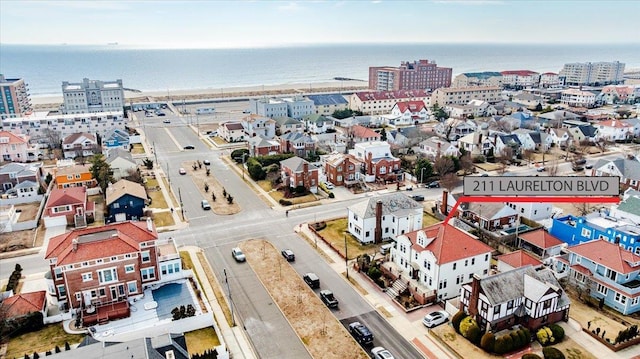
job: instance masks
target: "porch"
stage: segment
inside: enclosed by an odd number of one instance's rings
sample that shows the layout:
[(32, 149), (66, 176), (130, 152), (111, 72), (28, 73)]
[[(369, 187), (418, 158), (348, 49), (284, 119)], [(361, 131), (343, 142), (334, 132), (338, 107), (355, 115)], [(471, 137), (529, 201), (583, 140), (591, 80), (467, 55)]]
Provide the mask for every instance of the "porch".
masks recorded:
[(91, 305), (81, 311), (81, 319), (83, 327), (91, 326), (97, 324), (103, 324), (110, 321), (130, 317), (130, 306), (128, 301), (124, 300), (122, 301), (99, 305)]
[[(414, 310), (433, 303), (436, 301), (437, 295), (436, 291), (425, 286), (418, 281), (416, 276), (412, 276), (404, 271), (394, 262), (385, 262), (379, 265), (384, 277), (387, 278), (390, 284), (387, 289), (386, 292), (392, 299), (406, 311)], [(414, 271), (412, 267), (412, 272)]]

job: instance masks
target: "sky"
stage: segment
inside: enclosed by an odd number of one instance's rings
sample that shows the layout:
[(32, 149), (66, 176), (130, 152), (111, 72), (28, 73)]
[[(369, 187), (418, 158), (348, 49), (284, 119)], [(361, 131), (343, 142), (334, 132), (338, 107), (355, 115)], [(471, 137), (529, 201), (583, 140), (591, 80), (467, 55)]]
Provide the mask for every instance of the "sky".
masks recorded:
[(338, 1), (140, 1), (36, 1), (0, 0), (0, 44), (95, 45), (114, 43), (124, 46), (152, 48), (241, 48), (360, 43), (480, 43), (565, 44), (640, 43), (640, 27), (638, 19), (640, 0), (617, 1), (495, 0), (456, 0), (372, 1), (360, 0)]

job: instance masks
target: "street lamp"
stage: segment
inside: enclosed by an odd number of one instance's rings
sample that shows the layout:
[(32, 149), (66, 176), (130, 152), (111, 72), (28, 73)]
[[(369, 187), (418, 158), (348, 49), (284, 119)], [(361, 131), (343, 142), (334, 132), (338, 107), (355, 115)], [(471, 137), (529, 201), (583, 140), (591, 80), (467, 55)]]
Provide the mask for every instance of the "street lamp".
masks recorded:
[(228, 281), (226, 270), (226, 268), (223, 268), (223, 272), (225, 277), (225, 282), (227, 286), (229, 299), (231, 312), (232, 322), (232, 326), (235, 326), (235, 319), (233, 309), (234, 306), (233, 305), (231, 293), (230, 288)]
[(349, 273), (348, 262), (347, 241), (346, 230), (345, 233), (343, 235), (344, 239), (345, 251), (345, 262), (346, 274), (346, 278), (349, 279)]

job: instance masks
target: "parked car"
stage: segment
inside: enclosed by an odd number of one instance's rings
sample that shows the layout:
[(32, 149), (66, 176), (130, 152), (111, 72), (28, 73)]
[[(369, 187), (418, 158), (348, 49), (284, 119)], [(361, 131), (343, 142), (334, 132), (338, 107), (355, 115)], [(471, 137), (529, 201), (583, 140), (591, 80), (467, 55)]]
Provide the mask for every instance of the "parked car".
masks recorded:
[(182, 175), (186, 175), (186, 170), (183, 168), (179, 168), (179, 174)]
[(542, 167), (539, 167), (535, 170), (538, 172), (542, 172), (546, 171), (546, 169), (543, 165)]
[(572, 168), (572, 170), (576, 172), (583, 171), (584, 169), (584, 167), (579, 165), (573, 165)]
[(320, 297), (323, 302), (327, 307), (332, 308), (337, 308), (339, 304), (338, 300), (334, 297), (333, 293), (329, 290), (321, 290), (320, 293)]
[(424, 201), (424, 196), (422, 195), (415, 195), (411, 196), (412, 199), (418, 202), (420, 202)]
[(356, 340), (356, 341), (362, 345), (369, 345), (373, 343), (374, 336), (368, 328), (364, 325), (359, 322), (353, 322), (348, 325), (349, 331)]
[(592, 169), (593, 168), (593, 164), (588, 164), (584, 166), (586, 167), (584, 168), (588, 169)]
[(432, 182), (427, 184), (426, 187), (427, 188), (440, 188), (440, 183), (438, 181), (434, 181)]
[(334, 189), (335, 187), (332, 183), (328, 182), (324, 182), (324, 186), (328, 189)]
[(576, 160), (575, 159), (574, 164), (579, 165), (584, 165), (587, 161), (586, 159), (582, 158)]
[(211, 207), (208, 201), (206, 200), (202, 200), (201, 202), (201, 206), (203, 210), (210, 210), (211, 208)]
[(295, 261), (295, 255), (293, 251), (289, 249), (285, 249), (281, 251), (282, 256), (289, 262), (291, 262)]
[(165, 116), (167, 115), (163, 112), (156, 112), (156, 115), (159, 116)]
[(303, 274), (303, 279), (312, 289), (319, 288), (320, 286), (320, 280), (318, 276), (314, 273), (309, 273)]
[(232, 250), (232, 255), (234, 259), (238, 262), (245, 262), (246, 260), (246, 258), (244, 254), (240, 248), (236, 247), (235, 246)]
[(169, 119), (165, 119), (164, 121), (163, 119), (163, 123), (168, 124), (170, 124), (171, 121)]
[(188, 145), (184, 146), (184, 149), (187, 150), (194, 150), (195, 148), (195, 146), (191, 145)]
[(409, 187), (406, 187), (406, 191), (413, 191), (413, 188), (411, 186), (407, 186)]
[(482, 176), (480, 177), (488, 177), (490, 176), (486, 173), (484, 173), (480, 175)]
[(449, 316), (449, 314), (445, 311), (441, 310), (439, 311), (435, 311), (428, 314), (423, 318), (423, 323), (426, 327), (431, 328), (432, 328), (439, 325), (444, 323), (448, 320)]
[(371, 353), (374, 359), (394, 359), (393, 355), (386, 349), (382, 347), (374, 347), (371, 351)]
[(205, 159), (204, 161), (203, 159), (203, 164), (207, 166), (211, 164), (210, 160)]

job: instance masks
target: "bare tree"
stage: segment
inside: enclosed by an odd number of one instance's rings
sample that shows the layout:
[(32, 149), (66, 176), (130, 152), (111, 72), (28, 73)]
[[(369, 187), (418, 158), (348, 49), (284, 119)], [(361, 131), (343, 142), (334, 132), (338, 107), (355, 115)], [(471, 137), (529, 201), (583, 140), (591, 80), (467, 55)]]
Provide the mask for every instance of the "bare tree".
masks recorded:
[(450, 157), (446, 156), (441, 156), (437, 158), (436, 159), (433, 164), (433, 167), (437, 174), (442, 177), (443, 176), (447, 174), (455, 171), (455, 165), (453, 161)]
[(511, 147), (507, 146), (501, 150), (496, 159), (499, 165), (498, 170), (498, 174), (502, 174), (506, 173), (508, 164), (513, 160), (513, 150)]
[(127, 170), (127, 177), (124, 178), (128, 180), (137, 183), (143, 184), (144, 182), (143, 178), (139, 169), (137, 168), (135, 169), (131, 168)]
[(52, 149), (60, 149), (61, 147), (61, 140), (60, 133), (56, 131), (47, 128), (42, 131), (44, 137), (48, 140), (49, 147)]
[(548, 166), (545, 168), (548, 174), (548, 176), (557, 176), (559, 169), (557, 160), (554, 160), (550, 162)]
[(470, 153), (466, 153), (466, 154), (460, 157), (460, 166), (461, 170), (463, 170), (464, 174), (474, 173), (474, 166), (472, 158)]
[(611, 142), (604, 138), (601, 138), (597, 141), (596, 140), (595, 146), (602, 152), (600, 153), (604, 153), (609, 146)]
[(439, 182), (442, 188), (444, 188), (451, 192), (460, 184), (460, 180), (458, 176), (454, 173), (448, 173), (441, 177), (441, 178)]
[(513, 127), (512, 123), (505, 119), (501, 119), (496, 122), (496, 129), (499, 131), (504, 132), (508, 134), (512, 132), (513, 131)]
[(523, 159), (525, 159), (529, 165), (531, 163), (535, 156), (535, 151), (530, 149), (525, 149), (522, 154)]
[(591, 209), (588, 203), (574, 203), (573, 205), (577, 212), (578, 216), (584, 216), (591, 212)]

